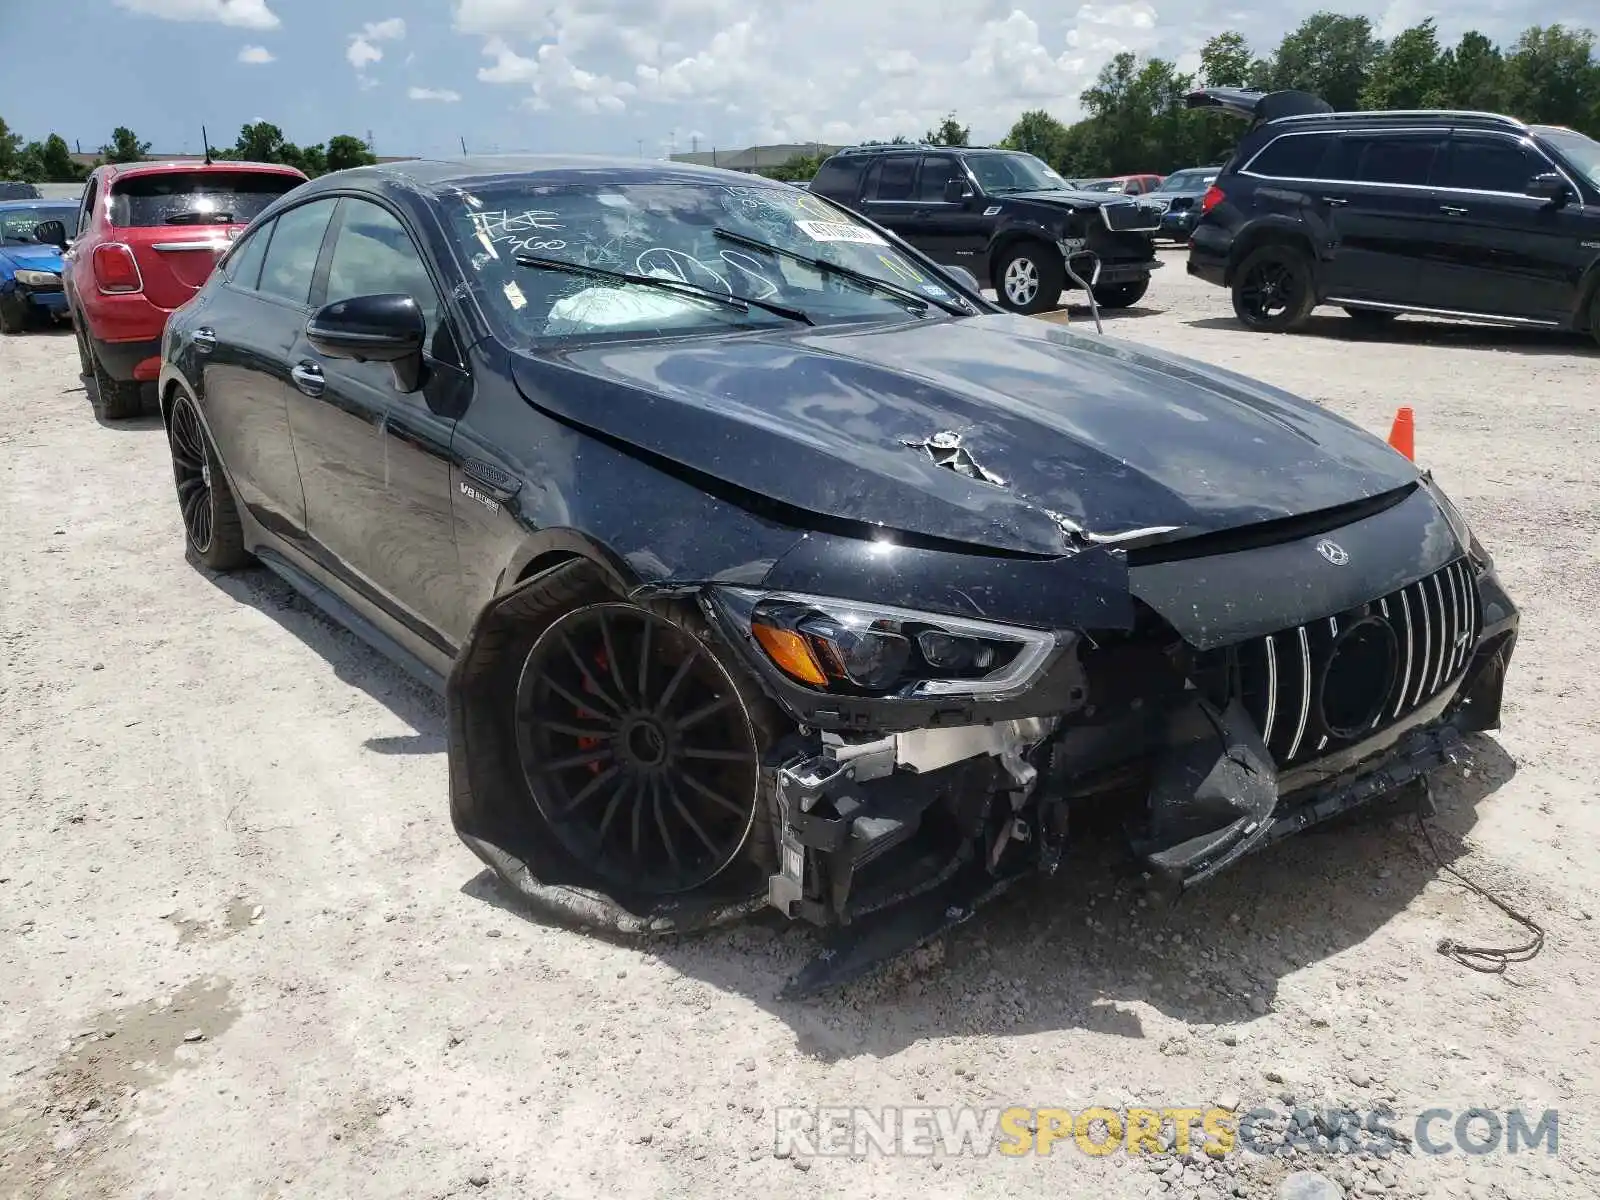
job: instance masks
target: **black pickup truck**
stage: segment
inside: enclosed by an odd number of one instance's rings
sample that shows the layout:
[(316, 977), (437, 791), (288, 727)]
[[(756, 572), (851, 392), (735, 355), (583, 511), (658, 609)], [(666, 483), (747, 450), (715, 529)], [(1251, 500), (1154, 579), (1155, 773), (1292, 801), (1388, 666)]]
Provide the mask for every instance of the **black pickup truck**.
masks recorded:
[(827, 159), (811, 182), (810, 191), (854, 210), (885, 227), (939, 263), (967, 268), (983, 286), (994, 287), (1000, 305), (1015, 312), (1036, 313), (1056, 308), (1073, 275), (1091, 287), (1096, 303), (1103, 308), (1122, 308), (1138, 303), (1148, 288), (1151, 272), (1161, 266), (1154, 253), (1152, 235), (1160, 228), (1164, 206), (1142, 198), (1081, 191), (1032, 154), (986, 148), (876, 145), (846, 148)]

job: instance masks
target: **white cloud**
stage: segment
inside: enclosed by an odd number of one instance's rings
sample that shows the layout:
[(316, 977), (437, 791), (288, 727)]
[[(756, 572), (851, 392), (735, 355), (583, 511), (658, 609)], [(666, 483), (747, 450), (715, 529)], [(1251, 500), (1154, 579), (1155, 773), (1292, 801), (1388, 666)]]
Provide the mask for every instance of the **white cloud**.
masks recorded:
[(368, 66), (384, 59), (383, 50), (376, 44), (383, 41), (395, 41), (403, 39), (406, 33), (405, 20), (395, 16), (381, 21), (366, 23), (360, 31), (350, 34), (346, 52), (346, 59), (358, 73), (364, 72)]
[(436, 89), (413, 86), (408, 91), (409, 98), (413, 100), (453, 103), (460, 101), (461, 97), (458, 92), (447, 89)]
[[(523, 106), (536, 111), (630, 114), (628, 138), (660, 139), (674, 126), (713, 129), (726, 145), (814, 139), (839, 142), (900, 134), (915, 137), (936, 124), (953, 107), (978, 141), (998, 140), (1023, 110), (1043, 107), (1065, 121), (1080, 116), (1079, 95), (1116, 53), (1158, 54), (1192, 70), (1200, 45), (1219, 30), (1240, 29), (1262, 54), (1327, 0), (1280, 0), (1271, 7), (1232, 0), (1078, 0), (1064, 7), (1031, 0), (813, 0), (804, 5), (751, 7), (747, 0), (452, 0), (453, 27), (476, 42), (484, 57), (477, 79), (517, 90)], [(1466, 0), (1441, 21), (1441, 39), (1451, 42), (1470, 26), (1508, 42), (1527, 24), (1546, 22), (1528, 0)], [(1420, 0), (1387, 0), (1372, 10), (1389, 30), (1412, 21), (1425, 9)]]
[(275, 61), (275, 57), (266, 47), (257, 45), (246, 45), (238, 52), (237, 60), (241, 63), (255, 65), (266, 64)]
[(276, 29), (282, 22), (263, 0), (113, 0), (117, 6), (134, 13), (177, 21), (218, 23), (239, 28), (260, 29)]

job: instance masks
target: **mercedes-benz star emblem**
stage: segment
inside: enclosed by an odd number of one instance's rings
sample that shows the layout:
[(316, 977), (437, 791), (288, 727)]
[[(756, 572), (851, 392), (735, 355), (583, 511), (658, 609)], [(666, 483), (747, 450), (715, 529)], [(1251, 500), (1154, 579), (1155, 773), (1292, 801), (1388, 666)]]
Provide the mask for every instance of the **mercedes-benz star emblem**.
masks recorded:
[(1347, 551), (1336, 543), (1330, 540), (1324, 539), (1317, 543), (1316, 548), (1317, 552), (1333, 565), (1340, 566), (1346, 565), (1349, 561), (1350, 557)]

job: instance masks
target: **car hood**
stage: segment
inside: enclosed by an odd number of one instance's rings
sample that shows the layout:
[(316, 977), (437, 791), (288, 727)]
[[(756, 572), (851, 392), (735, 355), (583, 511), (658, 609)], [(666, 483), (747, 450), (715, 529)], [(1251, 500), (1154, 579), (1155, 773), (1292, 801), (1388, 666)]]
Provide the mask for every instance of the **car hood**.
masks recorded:
[(8, 263), (19, 269), (51, 271), (59, 273), (63, 267), (59, 249), (53, 245), (24, 244), (0, 244), (0, 264)]
[(1017, 193), (1009, 193), (999, 199), (1008, 200), (1022, 200), (1071, 209), (1084, 209), (1120, 203), (1134, 203), (1136, 198), (1120, 193), (1106, 193), (1070, 190), (1042, 190)]
[(525, 398), (546, 413), (698, 478), (704, 487), (741, 489), (784, 521), (799, 524), (818, 518), (1017, 553), (1060, 556), (1084, 545), (1084, 534), (1108, 539), (1155, 527), (1181, 537), (1315, 512), (1389, 492), (1419, 478), (1414, 465), (1371, 435), (1312, 403), (1233, 373), (1110, 338), (1006, 314), (827, 330), (805, 330), (584, 346), (552, 355), (514, 354), (512, 371)]

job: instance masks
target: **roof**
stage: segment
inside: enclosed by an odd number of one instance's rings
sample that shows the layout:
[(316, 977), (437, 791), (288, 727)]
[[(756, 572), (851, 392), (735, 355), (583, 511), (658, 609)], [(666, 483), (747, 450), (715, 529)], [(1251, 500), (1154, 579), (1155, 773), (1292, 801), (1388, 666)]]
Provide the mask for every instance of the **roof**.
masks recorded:
[[(203, 163), (205, 155), (182, 153), (180, 154), (154, 154), (146, 156), (146, 161), (178, 163)], [(91, 167), (100, 165), (101, 159), (99, 153), (74, 152), (71, 156), (74, 161), (81, 165)], [(378, 156), (378, 163), (384, 163), (405, 160), (412, 156)]]
[(360, 167), (321, 176), (313, 183), (330, 187), (357, 181), (405, 181), (426, 189), (522, 175), (597, 171), (653, 177), (704, 178), (710, 181), (723, 180), (748, 185), (750, 177), (736, 171), (674, 161), (644, 160), (628, 156), (554, 154), (546, 155), (489, 155), (450, 159), (410, 159), (392, 163)]
[(57, 198), (39, 197), (41, 198), (0, 200), (0, 210), (25, 209), (35, 209), (46, 207), (72, 208), (76, 206), (76, 201), (70, 198), (65, 199)]
[(203, 158), (196, 157), (174, 160), (144, 160), (139, 162), (108, 164), (117, 176), (131, 176), (143, 174), (157, 174), (178, 171), (190, 172), (215, 170), (220, 171), (235, 170), (301, 174), (298, 169), (285, 164), (215, 159), (208, 165)]

